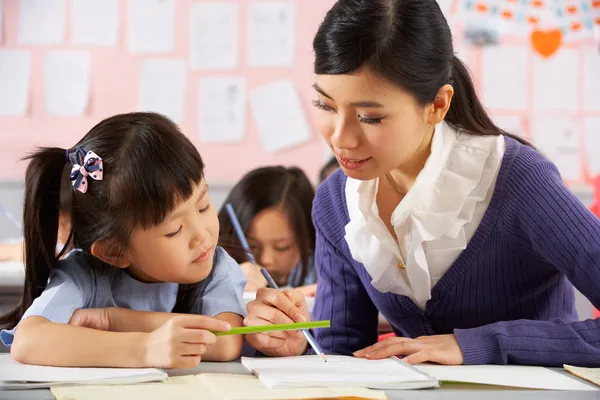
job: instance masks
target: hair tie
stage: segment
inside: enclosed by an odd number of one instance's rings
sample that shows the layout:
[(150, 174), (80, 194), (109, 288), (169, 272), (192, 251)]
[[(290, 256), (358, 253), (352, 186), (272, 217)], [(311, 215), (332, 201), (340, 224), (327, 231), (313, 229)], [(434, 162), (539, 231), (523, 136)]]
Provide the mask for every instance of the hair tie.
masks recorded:
[(69, 178), (71, 181), (74, 188), (82, 193), (86, 193), (88, 188), (88, 176), (97, 181), (103, 180), (103, 162), (102, 158), (92, 151), (85, 152), (82, 148), (77, 148), (77, 154), (86, 154), (83, 158), (82, 165), (74, 162)]

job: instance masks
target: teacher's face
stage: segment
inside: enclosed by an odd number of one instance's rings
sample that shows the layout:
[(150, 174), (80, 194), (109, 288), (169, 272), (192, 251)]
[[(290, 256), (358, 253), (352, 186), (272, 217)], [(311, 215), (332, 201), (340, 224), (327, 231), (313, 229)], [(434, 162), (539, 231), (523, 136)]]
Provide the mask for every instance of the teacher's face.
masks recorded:
[(395, 86), (377, 78), (364, 68), (350, 74), (334, 75), (317, 75), (314, 86), (317, 97), (313, 102), (317, 109), (316, 116), (318, 128), (338, 160), (347, 176), (361, 180), (368, 180), (385, 174), (395, 169), (407, 167), (420, 149), (431, 141), (431, 129), (428, 130), (426, 110), (418, 104), (411, 95)]

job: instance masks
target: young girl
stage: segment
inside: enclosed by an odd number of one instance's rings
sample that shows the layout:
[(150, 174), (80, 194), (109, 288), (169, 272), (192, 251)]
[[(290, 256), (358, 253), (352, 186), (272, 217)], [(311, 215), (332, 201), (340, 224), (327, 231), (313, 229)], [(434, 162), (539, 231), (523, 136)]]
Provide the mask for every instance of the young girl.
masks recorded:
[[(257, 169), (248, 173), (233, 188), (225, 202), (231, 203), (239, 219), (257, 262), (266, 268), (279, 285), (299, 288), (305, 295), (314, 295), (317, 280), (313, 257), (315, 238), (315, 232), (311, 217), (314, 188), (303, 171), (295, 167), (272, 166)], [(252, 291), (268, 285), (259, 271), (260, 267), (246, 262), (238, 255), (232, 254), (240, 263), (249, 280), (245, 290)], [(229, 217), (224, 206), (219, 213), (219, 220), (223, 239), (237, 238)]]
[[(218, 245), (219, 225), (203, 175), (204, 165), (196, 149), (171, 121), (161, 115), (150, 113), (132, 113), (111, 117), (99, 123), (78, 143), (70, 149), (45, 148), (30, 156), (25, 179), (24, 223), (26, 276), (22, 302), (18, 308), (0, 319), (1, 337), (4, 344), (10, 346), (13, 359), (24, 363), (55, 366), (100, 367), (140, 367), (187, 368), (196, 366), (201, 359), (219, 361), (233, 360), (239, 356), (243, 340), (241, 336), (215, 337), (213, 331), (227, 331), (232, 326), (239, 326), (245, 313), (245, 305), (242, 297), (245, 278), (236, 262)], [(62, 186), (71, 192), (70, 211), (71, 233), (67, 244), (76, 249), (63, 259), (55, 253), (59, 220), (59, 193), (63, 179), (71, 184)]]
[[(450, 30), (436, 0), (338, 0), (324, 19), (313, 42), (315, 53), (315, 101), (319, 129), (342, 166), (318, 189), (313, 212), (317, 234), (316, 261), (320, 279), (312, 317), (331, 320), (331, 329), (316, 330), (316, 337), (325, 352), (348, 354), (374, 359), (403, 354), (409, 363), (475, 364), (600, 365), (600, 320), (577, 321), (572, 283), (598, 307), (600, 303), (600, 221), (565, 187), (555, 166), (531, 146), (495, 126), (478, 99), (467, 69), (454, 53)], [(257, 301), (248, 304), (247, 325), (308, 319), (302, 295), (265, 289), (257, 293)], [(247, 335), (248, 342), (264, 354), (291, 355), (303, 353), (307, 344), (301, 333)], [(391, 323), (397, 336), (376, 344), (378, 310)]]

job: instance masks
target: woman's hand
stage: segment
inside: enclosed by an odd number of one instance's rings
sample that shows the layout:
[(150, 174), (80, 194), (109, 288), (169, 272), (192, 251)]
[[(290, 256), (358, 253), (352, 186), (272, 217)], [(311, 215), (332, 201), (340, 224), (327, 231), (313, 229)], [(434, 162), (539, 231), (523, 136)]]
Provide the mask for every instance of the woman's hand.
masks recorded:
[[(310, 317), (304, 296), (298, 290), (281, 290), (264, 288), (258, 290), (256, 299), (247, 305), (248, 315), (244, 321), (245, 326), (262, 326), (272, 324), (285, 324), (310, 321)], [(301, 331), (281, 331), (246, 335), (246, 340), (249, 344), (262, 353), (271, 356), (297, 356), (305, 353), (307, 346), (307, 342)]]
[(261, 267), (257, 265), (253, 264), (249, 262), (242, 263), (240, 266), (245, 275), (247, 279), (247, 283), (244, 289), (246, 291), (257, 291), (258, 289), (267, 287), (267, 282), (263, 276), (260, 271)]
[(355, 357), (371, 359), (381, 359), (396, 356), (406, 356), (403, 360), (413, 365), (426, 362), (431, 362), (446, 365), (462, 365), (464, 362), (463, 354), (454, 334), (442, 335), (425, 336), (414, 339), (398, 337), (389, 338), (354, 353)]
[(317, 284), (313, 284), (309, 285), (299, 287), (295, 288), (306, 297), (315, 297), (317, 288)]

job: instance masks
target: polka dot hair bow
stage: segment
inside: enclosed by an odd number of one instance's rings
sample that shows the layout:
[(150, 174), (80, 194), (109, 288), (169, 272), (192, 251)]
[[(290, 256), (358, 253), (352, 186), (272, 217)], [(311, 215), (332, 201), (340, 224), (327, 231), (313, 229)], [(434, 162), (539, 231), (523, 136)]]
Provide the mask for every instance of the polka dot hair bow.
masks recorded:
[(82, 193), (86, 193), (88, 189), (88, 176), (95, 180), (99, 181), (103, 179), (103, 161), (97, 154), (92, 151), (87, 151), (83, 160), (83, 165), (79, 165), (78, 163), (73, 164), (73, 165), (69, 179), (70, 179), (74, 188)]

